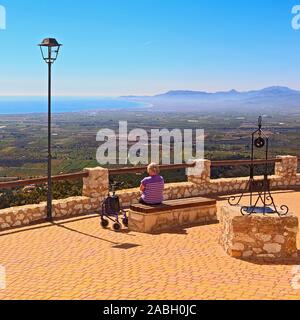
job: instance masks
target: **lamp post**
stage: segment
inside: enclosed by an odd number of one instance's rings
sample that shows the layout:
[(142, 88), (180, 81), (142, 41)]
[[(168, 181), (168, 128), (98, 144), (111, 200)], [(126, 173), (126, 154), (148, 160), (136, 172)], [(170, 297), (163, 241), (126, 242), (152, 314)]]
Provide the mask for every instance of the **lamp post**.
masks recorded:
[(58, 56), (60, 48), (62, 45), (58, 43), (56, 39), (52, 38), (46, 38), (39, 44), (43, 60), (48, 64), (48, 177), (47, 200), (47, 220), (52, 222), (52, 165), (51, 142), (51, 79), (51, 73), (52, 65), (56, 60)]

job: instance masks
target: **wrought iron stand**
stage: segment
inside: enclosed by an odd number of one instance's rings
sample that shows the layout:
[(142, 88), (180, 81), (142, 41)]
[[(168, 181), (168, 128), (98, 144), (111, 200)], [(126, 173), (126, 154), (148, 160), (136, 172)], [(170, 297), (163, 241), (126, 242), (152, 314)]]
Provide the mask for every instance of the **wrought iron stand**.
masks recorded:
[[(285, 205), (281, 205), (279, 210), (275, 203), (272, 195), (270, 189), (270, 185), (268, 164), (269, 144), (269, 138), (265, 134), (262, 129), (262, 117), (260, 116), (258, 120), (258, 129), (252, 133), (251, 163), (250, 168), (250, 178), (247, 184), (246, 188), (242, 194), (238, 196), (232, 196), (227, 200), (231, 206), (236, 206), (240, 205), (242, 199), (249, 196), (250, 197), (249, 206), (241, 206), (241, 215), (249, 215), (261, 213), (265, 215), (268, 214), (277, 214), (280, 216), (286, 215), (289, 211), (289, 208)], [(265, 156), (264, 175), (263, 180), (259, 179), (255, 179), (254, 171), (255, 167), (254, 163), (255, 151), (257, 149), (262, 149), (265, 148)]]

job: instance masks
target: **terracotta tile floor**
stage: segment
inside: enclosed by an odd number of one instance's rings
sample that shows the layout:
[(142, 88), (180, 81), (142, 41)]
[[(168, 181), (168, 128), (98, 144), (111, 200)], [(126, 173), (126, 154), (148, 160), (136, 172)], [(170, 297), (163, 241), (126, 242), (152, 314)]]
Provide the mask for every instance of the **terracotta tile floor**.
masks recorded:
[[(300, 299), (300, 290), (292, 287), (293, 276), (296, 287), (300, 288), (300, 266), (297, 279), (292, 272), (295, 265), (300, 265), (300, 258), (289, 264), (265, 265), (240, 261), (227, 256), (218, 244), (218, 225), (200, 226), (157, 235), (148, 235), (124, 232), (121, 233), (100, 229), (98, 217), (81, 217), (52, 224), (46, 224), (0, 233), (0, 265), (6, 268), (6, 289), (0, 291), (0, 299)], [(275, 198), (277, 202), (287, 203), (294, 212), (300, 212), (300, 192), (290, 191), (277, 192)]]

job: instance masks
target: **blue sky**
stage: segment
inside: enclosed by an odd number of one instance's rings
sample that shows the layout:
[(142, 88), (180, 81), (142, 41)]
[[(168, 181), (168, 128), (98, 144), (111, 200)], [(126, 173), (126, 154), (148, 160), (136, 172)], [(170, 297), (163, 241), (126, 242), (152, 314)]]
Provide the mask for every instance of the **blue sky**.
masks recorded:
[(64, 45), (58, 60), (54, 67), (54, 94), (59, 95), (93, 95), (112, 96), (130, 94), (152, 94), (174, 89), (206, 90), (210, 91), (236, 89), (241, 90), (254, 89), (274, 85), (284, 85), (300, 89), (300, 30), (296, 31), (291, 28), (292, 6), (300, 4), (300, 0), (127, 0), (88, 0), (84, 1), (60, 0), (0, 0), (0, 5), (5, 6), (7, 13), (7, 29), (0, 32), (0, 95), (41, 95), (45, 94), (46, 66), (42, 62), (37, 44), (45, 37), (55, 37)]

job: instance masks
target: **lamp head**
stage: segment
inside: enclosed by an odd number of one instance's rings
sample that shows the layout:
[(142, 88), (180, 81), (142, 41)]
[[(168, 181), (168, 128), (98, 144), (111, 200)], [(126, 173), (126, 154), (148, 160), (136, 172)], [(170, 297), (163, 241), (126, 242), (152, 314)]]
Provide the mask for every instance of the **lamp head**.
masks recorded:
[(59, 51), (62, 44), (58, 43), (58, 41), (54, 38), (46, 38), (41, 42), (43, 43), (39, 44), (42, 56), (46, 63), (54, 63), (56, 60), (58, 56)]
[(59, 44), (55, 38), (48, 38), (44, 39), (40, 45), (40, 46), (49, 47), (58, 47), (62, 45), (60, 44)]

